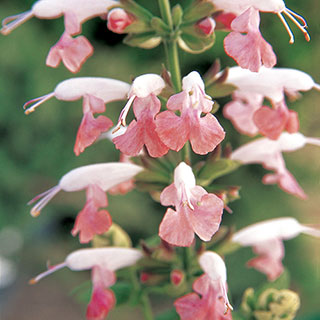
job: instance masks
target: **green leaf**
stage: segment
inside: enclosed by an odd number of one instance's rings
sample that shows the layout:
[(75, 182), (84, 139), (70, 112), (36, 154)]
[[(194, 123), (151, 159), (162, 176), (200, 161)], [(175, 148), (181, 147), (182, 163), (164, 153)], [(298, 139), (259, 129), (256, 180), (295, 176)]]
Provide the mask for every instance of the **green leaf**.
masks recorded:
[(171, 30), (167, 24), (161, 19), (157, 17), (153, 17), (150, 23), (152, 28), (158, 33), (162, 35), (165, 35), (171, 32)]
[(172, 15), (173, 23), (175, 27), (179, 27), (182, 22), (183, 12), (183, 11), (182, 7), (178, 4), (179, 5), (174, 6), (172, 10)]
[(215, 35), (214, 33), (209, 36), (205, 37), (201, 37), (200, 34), (182, 33), (178, 39), (178, 43), (181, 49), (182, 49), (187, 52), (194, 54), (198, 54), (203, 52), (210, 48), (214, 44), (215, 40)]
[(145, 32), (147, 33), (137, 34), (130, 34), (125, 37), (123, 41), (126, 44), (133, 47), (138, 47), (146, 49), (151, 49), (157, 46), (161, 43), (162, 39), (160, 36), (159, 36), (154, 32)]
[(200, 170), (197, 177), (198, 182), (201, 186), (205, 186), (209, 185), (212, 181), (220, 177), (230, 173), (237, 169), (241, 164), (240, 163), (240, 162), (229, 159), (222, 158), (217, 160), (213, 162), (206, 163)]
[(124, 9), (135, 16), (141, 20), (148, 22), (152, 19), (153, 15), (153, 14), (146, 9), (135, 2), (136, 1), (130, 0), (120, 0), (120, 2)]
[(142, 171), (142, 172), (135, 176), (135, 181), (140, 182), (150, 182), (154, 183), (159, 182), (163, 183), (168, 184), (170, 183), (170, 179), (169, 175), (165, 175), (161, 173), (163, 172), (158, 172), (146, 170)]
[(190, 6), (186, 9), (185, 10), (183, 18), (183, 22), (192, 23), (196, 22), (204, 18), (211, 16), (211, 15), (215, 10), (213, 3), (206, 0), (198, 0), (194, 2), (193, 2), (191, 6)]
[(133, 291), (133, 286), (130, 284), (126, 282), (117, 281), (117, 283), (111, 287), (111, 289), (114, 293), (116, 297), (117, 306), (125, 303), (129, 300), (131, 293), (132, 289)]
[(237, 88), (237, 87), (231, 84), (221, 83), (217, 83), (216, 81), (216, 83), (209, 85), (206, 89), (207, 94), (215, 98), (219, 98), (227, 96), (233, 93)]
[(137, 20), (133, 22), (124, 29), (124, 33), (141, 33), (148, 32), (152, 31), (152, 29), (149, 23), (147, 23), (141, 20)]
[(170, 310), (163, 313), (157, 316), (156, 315), (156, 320), (178, 320), (180, 319), (178, 314), (176, 312), (174, 308), (170, 309)]

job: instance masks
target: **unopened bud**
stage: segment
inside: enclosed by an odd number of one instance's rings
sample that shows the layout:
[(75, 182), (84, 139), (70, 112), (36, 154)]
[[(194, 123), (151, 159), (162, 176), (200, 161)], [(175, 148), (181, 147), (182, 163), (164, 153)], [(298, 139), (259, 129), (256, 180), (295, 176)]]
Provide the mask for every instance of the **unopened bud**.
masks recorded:
[(205, 35), (211, 35), (214, 31), (216, 25), (215, 20), (210, 17), (208, 17), (198, 22), (196, 25)]
[(170, 275), (170, 279), (172, 284), (176, 286), (179, 286), (183, 280), (184, 278), (184, 273), (180, 270), (175, 269), (175, 270), (172, 271)]
[(126, 27), (133, 23), (134, 19), (135, 20), (133, 16), (129, 14), (124, 10), (120, 8), (115, 8), (110, 11), (108, 15), (108, 21), (107, 25), (108, 29), (115, 33), (120, 34), (125, 33), (125, 31)]

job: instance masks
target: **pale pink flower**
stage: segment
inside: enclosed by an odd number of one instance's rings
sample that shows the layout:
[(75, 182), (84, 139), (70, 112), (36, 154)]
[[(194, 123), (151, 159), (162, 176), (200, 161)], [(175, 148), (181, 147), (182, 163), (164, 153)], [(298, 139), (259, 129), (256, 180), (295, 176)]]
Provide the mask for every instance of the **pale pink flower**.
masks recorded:
[(92, 270), (91, 276), (93, 286), (91, 300), (88, 305), (86, 316), (87, 320), (103, 320), (114, 306), (116, 301), (113, 291), (108, 288), (115, 284), (116, 280), (116, 276), (115, 271), (119, 269), (133, 265), (140, 259), (142, 258), (142, 253), (136, 249), (126, 248), (119, 248), (114, 247), (110, 248), (101, 248), (83, 249), (75, 251), (68, 255), (63, 263), (50, 267), (47, 271), (40, 274), (29, 282), (33, 285), (43, 278), (60, 269), (66, 267), (73, 271)]
[(167, 153), (169, 149), (160, 139), (155, 129), (156, 129), (155, 117), (159, 113), (161, 106), (160, 100), (157, 97), (161, 92), (165, 86), (164, 80), (159, 76), (155, 74), (146, 74), (136, 78), (133, 82), (128, 95), (129, 100), (121, 112), (115, 132), (122, 126), (126, 126), (126, 118), (132, 104), (133, 104), (133, 109), (136, 119), (130, 123), (125, 133), (113, 139), (116, 148), (126, 155), (135, 156), (139, 154), (145, 145), (151, 157), (160, 157)]
[(165, 206), (174, 206), (176, 211), (170, 208), (166, 212), (164, 217), (159, 227), (159, 236), (164, 240), (172, 245), (179, 246), (190, 246), (193, 242), (195, 232), (202, 241), (209, 241), (213, 235), (218, 229), (220, 225), (224, 205), (222, 200), (212, 193), (208, 194), (205, 189), (197, 185), (191, 167), (182, 162), (176, 168), (174, 172), (174, 182), (163, 190), (160, 197), (161, 204)]
[(121, 34), (125, 33), (125, 29), (135, 21), (134, 17), (121, 8), (116, 8), (109, 11), (107, 20), (108, 20), (107, 26), (109, 30), (115, 33)]
[(295, 23), (298, 28), (302, 31), (305, 37), (308, 42), (310, 38), (306, 30), (307, 26), (306, 22), (303, 17), (294, 12), (286, 7), (283, 0), (240, 0), (236, 1), (232, 0), (211, 0), (215, 6), (217, 10), (222, 10), (227, 13), (232, 13), (238, 16), (242, 14), (251, 7), (261, 12), (268, 12), (277, 14), (281, 21), (284, 25), (290, 37), (290, 43), (294, 43), (294, 38), (292, 33), (288, 25), (283, 16), (284, 13), (287, 17)]
[[(156, 119), (156, 130), (164, 144), (173, 150), (177, 151), (181, 150), (185, 143), (190, 140), (193, 151), (199, 154), (206, 154), (214, 150), (219, 143), (224, 139), (225, 133), (218, 121), (210, 112), (213, 105), (213, 100), (204, 92), (204, 84), (198, 72), (193, 71), (187, 76), (183, 78), (183, 91), (170, 97), (167, 103), (168, 110), (159, 114)], [(173, 112), (179, 110), (182, 114), (178, 116)], [(205, 113), (205, 117), (201, 117), (201, 113)]]
[(13, 30), (20, 25), (34, 16), (41, 19), (53, 19), (58, 18), (63, 15), (64, 19), (65, 31), (58, 42), (51, 48), (46, 61), (47, 66), (53, 67), (57, 67), (62, 60), (67, 69), (74, 73), (79, 71), (82, 65), (93, 53), (93, 48), (89, 41), (83, 36), (72, 38), (71, 35), (76, 35), (81, 33), (81, 27), (84, 22), (94, 17), (106, 15), (109, 7), (118, 4), (118, 1), (108, 0), (37, 0), (29, 11), (13, 16), (7, 18), (2, 21), (2, 28), (0, 32), (5, 35), (9, 34)]
[(260, 21), (259, 11), (251, 7), (250, 7), (241, 15), (232, 21), (231, 25), (232, 31), (224, 40), (224, 48), (227, 54), (233, 58), (241, 67), (255, 72), (259, 71), (260, 67), (263, 65), (269, 68), (273, 67), (277, 61), (276, 56), (273, 51), (271, 45), (265, 41), (261, 34), (259, 29)]
[(232, 318), (230, 310), (233, 309), (228, 299), (227, 292), (227, 282), (226, 284), (227, 276), (225, 263), (219, 255), (213, 252), (206, 251), (200, 256), (199, 261), (201, 267), (205, 273), (193, 283), (193, 290), (197, 293), (191, 293), (177, 299), (174, 304), (178, 313), (182, 320), (231, 320)]
[(74, 38), (67, 33), (64, 33), (60, 39), (50, 50), (46, 60), (46, 65), (50, 67), (57, 68), (62, 60), (68, 70), (74, 73), (80, 71), (82, 65), (93, 53), (93, 48), (89, 41), (83, 36), (79, 36)]
[(232, 240), (233, 242), (238, 243), (243, 246), (252, 246), (254, 252), (259, 256), (248, 261), (248, 265), (267, 275), (268, 279), (273, 282), (276, 279), (282, 274), (283, 270), (282, 260), (284, 256), (284, 251), (283, 240), (291, 239), (302, 233), (308, 234), (316, 237), (320, 237), (320, 230), (300, 224), (297, 220), (291, 217), (283, 217), (260, 222), (252, 225), (240, 230), (233, 235)]
[[(291, 133), (297, 132), (299, 128), (299, 122), (297, 113), (287, 108), (285, 101), (285, 93), (291, 97), (298, 97), (300, 91), (307, 91), (313, 88), (320, 89), (320, 86), (307, 74), (299, 70), (282, 68), (273, 68), (269, 69), (263, 67), (256, 73), (237, 67), (229, 68), (228, 76), (225, 83), (231, 84), (237, 87), (236, 91), (233, 94), (233, 101), (229, 103), (225, 106), (223, 111), (226, 118), (230, 119), (238, 131), (244, 134), (251, 135), (255, 135), (259, 132), (271, 139), (277, 139), (284, 129)], [(266, 98), (270, 101), (272, 108), (263, 105), (263, 100)]]
[(104, 192), (117, 185), (130, 179), (143, 170), (142, 168), (136, 165), (127, 163), (103, 163), (79, 167), (69, 172), (60, 179), (58, 185), (32, 199), (28, 204), (38, 201), (36, 205), (31, 210), (31, 215), (35, 217), (39, 215), (41, 211), (50, 200), (61, 190), (68, 192), (86, 190), (87, 201), (84, 207), (80, 212), (76, 219), (72, 234), (75, 236), (79, 231), (80, 235), (80, 243), (90, 242), (95, 234), (101, 234), (108, 230), (112, 222), (108, 211), (99, 209), (108, 205), (106, 193)]
[(53, 97), (65, 101), (74, 101), (83, 98), (83, 118), (78, 131), (74, 148), (75, 155), (78, 155), (85, 150), (85, 148), (89, 146), (99, 137), (101, 133), (107, 131), (112, 125), (112, 121), (108, 118), (102, 115), (96, 118), (92, 115), (96, 113), (101, 113), (105, 111), (105, 103), (118, 100), (124, 100), (130, 88), (130, 85), (124, 82), (117, 80), (105, 78), (74, 78), (63, 81), (55, 88), (54, 92), (38, 98), (31, 100), (24, 105), (24, 109), (31, 104), (34, 104), (24, 112), (28, 114), (34, 111), (40, 105)]
[(196, 27), (200, 29), (205, 35), (211, 35), (214, 31), (216, 24), (215, 20), (213, 18), (209, 17), (206, 18), (196, 23)]
[(108, 8), (119, 3), (118, 1), (110, 0), (39, 0), (35, 2), (30, 11), (25, 12), (14, 16), (9, 17), (3, 20), (2, 25), (1, 33), (6, 35), (25, 22), (35, 16), (40, 19), (53, 19), (61, 17), (63, 14), (66, 34), (75, 35), (81, 33), (81, 25), (86, 21), (92, 18), (105, 15), (108, 11)]
[(309, 138), (304, 136), (300, 133), (295, 133), (291, 134), (283, 132), (277, 140), (271, 140), (267, 138), (260, 138), (246, 144), (233, 151), (230, 159), (239, 161), (245, 164), (251, 164), (256, 163), (261, 164), (268, 170), (273, 170), (274, 174), (268, 174), (263, 177), (263, 183), (268, 184), (272, 184), (277, 183), (281, 189), (300, 198), (305, 199), (306, 195), (293, 176), (286, 168), (284, 158), (283, 160), (282, 152), (289, 152), (297, 150), (305, 146), (305, 144), (311, 144), (320, 146), (320, 138)]

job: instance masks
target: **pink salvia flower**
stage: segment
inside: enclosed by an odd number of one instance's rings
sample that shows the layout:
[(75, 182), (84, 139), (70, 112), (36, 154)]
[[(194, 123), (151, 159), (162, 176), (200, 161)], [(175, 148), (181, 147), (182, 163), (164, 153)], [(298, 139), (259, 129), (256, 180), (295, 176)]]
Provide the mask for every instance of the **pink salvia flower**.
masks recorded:
[[(190, 140), (193, 151), (199, 154), (206, 154), (214, 150), (217, 145), (221, 143), (225, 136), (225, 132), (215, 117), (210, 113), (213, 103), (211, 98), (204, 92), (204, 84), (198, 72), (193, 71), (187, 76), (183, 78), (183, 91), (170, 97), (167, 103), (168, 110), (159, 114), (156, 119), (156, 129), (159, 136), (163, 143), (173, 150), (177, 151), (181, 150), (185, 143)], [(182, 116), (178, 116), (173, 112), (179, 110)], [(207, 114), (203, 117), (200, 116), (202, 112)]]
[(232, 31), (224, 40), (224, 48), (227, 54), (233, 58), (239, 65), (241, 67), (255, 72), (259, 71), (260, 67), (263, 65), (269, 68), (273, 67), (276, 63), (276, 56), (273, 51), (271, 45), (265, 41), (260, 32), (259, 28), (260, 20), (259, 11), (251, 7), (242, 14), (231, 22)]
[(283, 16), (283, 14), (285, 15), (296, 24), (296, 25), (303, 33), (307, 41), (309, 41), (310, 37), (307, 31), (307, 24), (304, 18), (286, 7), (283, 0), (239, 0), (235, 2), (234, 0), (211, 0), (215, 6), (217, 10), (222, 10), (228, 13), (233, 13), (239, 16), (244, 13), (247, 9), (252, 8), (261, 12), (269, 12), (277, 14), (281, 21), (284, 25), (290, 37), (290, 43), (294, 43), (294, 37), (292, 32), (286, 21)]
[(233, 235), (232, 241), (243, 246), (252, 246), (254, 252), (259, 256), (248, 261), (248, 265), (267, 275), (268, 279), (273, 282), (276, 279), (282, 274), (283, 270), (282, 260), (284, 256), (284, 251), (283, 240), (291, 239), (302, 233), (308, 234), (316, 237), (320, 237), (320, 230), (300, 224), (296, 219), (289, 217), (283, 217), (260, 222), (252, 225), (240, 230)]
[(231, 159), (239, 161), (245, 164), (251, 164), (255, 163), (262, 164), (264, 168), (274, 171), (274, 174), (268, 174), (263, 177), (263, 183), (268, 184), (273, 184), (277, 183), (281, 189), (302, 199), (306, 199), (306, 195), (293, 176), (286, 168), (284, 158), (283, 160), (282, 152), (289, 152), (297, 150), (305, 146), (307, 143), (320, 146), (320, 138), (309, 138), (304, 136), (300, 133), (295, 133), (291, 134), (283, 132), (277, 140), (271, 140), (267, 138), (260, 138), (246, 144), (233, 151), (231, 155)]
[(93, 48), (89, 41), (83, 36), (79, 36), (74, 38), (65, 32), (60, 39), (50, 50), (46, 60), (46, 65), (50, 67), (57, 68), (61, 61), (62, 61), (68, 70), (74, 73), (80, 71), (82, 65), (93, 53)]
[(229, 302), (227, 294), (226, 273), (226, 267), (224, 262), (220, 256), (213, 252), (206, 251), (200, 256), (199, 263), (205, 273), (193, 283), (193, 290), (197, 293), (191, 293), (177, 299), (174, 304), (177, 312), (182, 320), (232, 320), (231, 310), (233, 309)]
[(113, 32), (118, 34), (122, 34), (125, 33), (125, 29), (135, 21), (134, 17), (121, 8), (117, 8), (110, 10), (108, 14), (108, 21), (107, 26), (109, 30)]
[(129, 125), (125, 133), (113, 139), (116, 147), (118, 149), (123, 153), (130, 156), (135, 156), (140, 153), (144, 145), (145, 145), (151, 157), (160, 157), (167, 153), (169, 149), (160, 139), (156, 131), (155, 117), (159, 113), (161, 106), (160, 100), (156, 97), (162, 90), (165, 86), (164, 80), (159, 76), (155, 74), (146, 74), (135, 79), (132, 85), (128, 95), (129, 100), (123, 109), (120, 115), (117, 127), (114, 131), (116, 131), (122, 126), (126, 126), (126, 117), (133, 102), (133, 110), (136, 117)]
[(24, 13), (9, 17), (3, 20), (2, 25), (1, 34), (7, 35), (17, 27), (34, 16), (40, 19), (53, 19), (58, 18), (63, 15), (66, 34), (75, 35), (81, 33), (81, 24), (92, 18), (105, 15), (108, 11), (108, 8), (119, 3), (117, 2), (119, 1), (109, 0), (40, 0), (35, 2), (30, 11), (24, 12)]
[(119, 269), (133, 265), (140, 259), (142, 258), (142, 253), (136, 249), (126, 248), (103, 248), (83, 249), (75, 251), (67, 256), (66, 260), (62, 263), (55, 266), (51, 267), (45, 272), (32, 279), (29, 283), (34, 284), (43, 278), (60, 269), (66, 267), (73, 271), (92, 270), (91, 278), (93, 286), (91, 300), (87, 308), (86, 316), (87, 320), (103, 320), (114, 306), (116, 301), (113, 291), (107, 288), (116, 283), (116, 278), (115, 271)]
[(109, 229), (111, 225), (111, 218), (109, 214), (106, 210), (100, 210), (101, 207), (106, 207), (108, 203), (105, 192), (111, 188), (130, 179), (144, 169), (136, 165), (127, 163), (103, 163), (80, 167), (71, 171), (62, 177), (58, 185), (47, 191), (39, 195), (28, 203), (31, 204), (38, 201), (36, 205), (31, 209), (31, 215), (35, 217), (39, 215), (41, 211), (50, 200), (61, 190), (68, 192), (86, 190), (87, 201), (83, 209), (79, 214), (76, 220), (72, 233), (75, 236), (79, 231), (80, 235), (80, 242), (83, 243), (89, 242), (95, 234), (101, 234)]
[[(287, 108), (285, 101), (285, 93), (291, 97), (299, 97), (299, 91), (307, 91), (313, 88), (320, 89), (319, 85), (315, 83), (309, 75), (299, 70), (280, 68), (274, 68), (268, 69), (263, 67), (256, 73), (237, 67), (229, 68), (228, 76), (226, 82), (236, 86), (237, 90), (233, 94), (233, 101), (229, 103), (225, 106), (223, 111), (225, 117), (231, 120), (237, 130), (244, 134), (251, 135), (255, 135), (259, 132), (271, 139), (277, 139), (283, 130), (293, 133), (297, 132), (299, 128), (299, 122), (297, 113)], [(271, 102), (272, 108), (262, 105), (265, 97)]]
[(124, 100), (130, 88), (130, 85), (124, 82), (117, 80), (105, 78), (93, 78), (86, 77), (82, 78), (74, 78), (63, 81), (55, 88), (54, 92), (38, 98), (31, 100), (24, 105), (24, 109), (31, 104), (33, 105), (27, 108), (25, 113), (28, 114), (34, 111), (40, 105), (55, 96), (58, 100), (69, 101), (74, 101), (83, 98), (83, 118), (78, 131), (74, 151), (77, 156), (86, 149), (85, 148), (89, 146), (99, 137), (101, 133), (107, 131), (112, 125), (112, 121), (108, 118), (104, 116), (100, 116), (95, 119), (93, 115), (96, 113), (101, 113), (105, 111), (105, 103), (106, 103), (118, 100)]
[(190, 246), (193, 242), (195, 233), (204, 241), (209, 241), (213, 235), (218, 229), (220, 225), (224, 205), (222, 200), (213, 194), (208, 194), (205, 189), (197, 185), (191, 167), (182, 162), (176, 168), (174, 172), (174, 182), (163, 190), (160, 197), (161, 204), (165, 206), (174, 206), (176, 211), (170, 208), (166, 212), (164, 217), (159, 227), (159, 236), (171, 245), (180, 246)]

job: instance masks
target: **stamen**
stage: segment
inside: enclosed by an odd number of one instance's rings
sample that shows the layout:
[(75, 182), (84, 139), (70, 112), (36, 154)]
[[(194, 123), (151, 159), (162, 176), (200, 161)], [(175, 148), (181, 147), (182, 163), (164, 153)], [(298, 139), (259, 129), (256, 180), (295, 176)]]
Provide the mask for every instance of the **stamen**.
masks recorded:
[(318, 138), (313, 138), (307, 137), (306, 139), (306, 143), (318, 146), (320, 146), (320, 139)]
[(307, 24), (306, 20), (300, 15), (290, 9), (286, 8), (287, 13), (288, 12), (296, 18), (302, 22), (303, 26), (303, 27), (307, 28), (308, 27)]
[(300, 16), (299, 17), (300, 22), (302, 18), (302, 20), (304, 25), (301, 25), (297, 19), (294, 17), (298, 16), (297, 14), (293, 15), (291, 11), (286, 8), (283, 12), (286, 15), (290, 18), (303, 33), (305, 37), (306, 41), (310, 42), (310, 36), (307, 31), (306, 29), (307, 27), (306, 21)]
[(132, 95), (134, 96), (131, 96), (122, 110), (119, 117), (118, 122), (115, 128), (112, 132), (112, 134), (113, 134), (119, 130), (121, 126), (125, 127), (126, 125), (126, 118), (131, 106), (133, 102), (136, 97), (136, 95)]
[(289, 43), (292, 44), (294, 43), (294, 36), (288, 24), (282, 15), (281, 11), (280, 13), (279, 11), (277, 14), (284, 26), (288, 33), (290, 37)]
[(42, 197), (44, 197), (31, 209), (30, 214), (34, 217), (38, 217), (41, 211), (45, 206), (61, 189), (62, 188), (58, 185), (43, 193), (35, 197), (35, 198), (28, 202), (28, 205), (33, 203)]
[(31, 9), (30, 11), (29, 11), (16, 15), (5, 18), (2, 22), (2, 28), (0, 31), (3, 35), (7, 35), (16, 28), (22, 24), (26, 21), (33, 17), (33, 13)]
[(51, 267), (46, 271), (33, 278), (28, 282), (32, 285), (35, 284), (45, 277), (51, 274), (56, 271), (61, 269), (67, 266), (65, 262), (62, 263)]
[[(37, 107), (48, 100), (55, 96), (55, 92), (48, 94), (31, 100), (27, 102), (23, 105), (23, 109), (26, 109), (25, 112), (26, 115), (31, 114), (29, 113), (34, 112)], [(25, 108), (31, 104), (33, 104), (32, 106), (27, 109)], [(37, 102), (34, 104), (32, 103)]]

